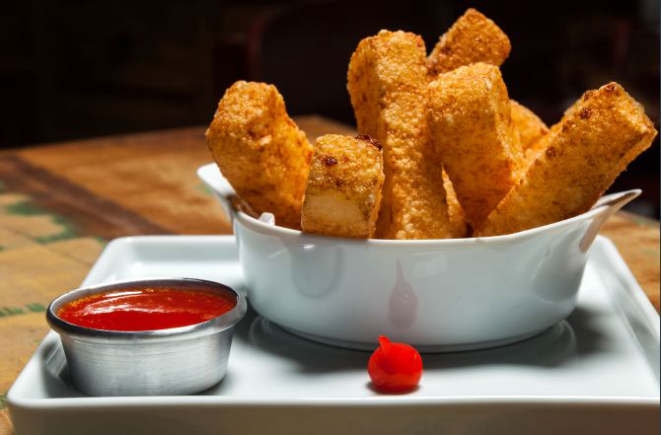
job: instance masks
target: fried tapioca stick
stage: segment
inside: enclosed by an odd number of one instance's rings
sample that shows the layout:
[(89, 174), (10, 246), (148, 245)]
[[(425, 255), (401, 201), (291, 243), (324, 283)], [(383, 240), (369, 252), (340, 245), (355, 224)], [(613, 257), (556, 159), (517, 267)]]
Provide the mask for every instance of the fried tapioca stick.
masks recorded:
[(437, 79), (429, 84), (427, 117), (433, 143), (451, 180), (468, 222), (474, 227), (482, 222), (519, 179), (524, 160), (518, 137), (510, 118), (510, 103), (505, 85), (497, 67), (482, 63), (476, 63), (439, 75)]
[(454, 237), (452, 227), (449, 222), (445, 191), (443, 184), (441, 163), (429, 142), (429, 134), (425, 116), (427, 73), (424, 41), (413, 33), (383, 31), (377, 35), (362, 40), (351, 58), (348, 73), (348, 87), (360, 134), (368, 134), (380, 141), (384, 148), (384, 171), (386, 177), (380, 214), (377, 223), (377, 237), (392, 239), (432, 239)]
[(510, 100), (511, 106), (511, 117), (515, 128), (519, 133), (521, 145), (526, 157), (526, 160), (532, 162), (532, 160), (542, 145), (540, 139), (548, 133), (549, 129), (543, 121), (532, 111), (514, 100)]
[(374, 235), (382, 194), (382, 189), (384, 181), (382, 147), (378, 141), (366, 135), (354, 137), (338, 135), (325, 135), (316, 140), (301, 216), (301, 224), (304, 232), (340, 237), (369, 238)]
[(459, 67), (479, 62), (500, 66), (507, 58), (511, 49), (509, 38), (494, 22), (476, 10), (471, 8), (453, 24), (447, 32), (441, 36), (428, 58), (429, 73), (432, 77), (441, 73), (448, 72)]
[[(439, 40), (428, 58), (429, 73), (433, 80), (440, 73), (448, 72), (459, 67), (481, 62), (499, 66), (505, 61), (511, 50), (509, 38), (493, 21), (474, 9), (468, 9)], [(537, 148), (533, 147), (548, 131), (548, 127), (531, 111), (524, 106), (512, 100), (511, 115), (514, 125), (520, 136), (520, 140), (526, 156), (535, 154)]]
[(568, 109), (560, 123), (553, 126), (549, 135), (546, 149), (537, 157), (520, 183), (507, 195), (477, 232), (480, 237), (512, 233), (552, 223), (578, 215), (590, 209), (603, 193), (634, 158), (650, 146), (656, 134), (653, 124), (644, 113), (643, 109), (618, 83), (610, 83), (597, 90), (586, 92), (577, 103)]
[(230, 87), (220, 101), (212, 122), (206, 133), (206, 142), (221, 171), (241, 198), (258, 214), (265, 212), (274, 213), (276, 224), (292, 228), (300, 228), (300, 210), (307, 179), (312, 149), (304, 134), (287, 115), (283, 99), (274, 86), (261, 83), (238, 81)]
[(442, 177), (443, 176), (444, 187), (446, 191), (446, 199), (448, 206), (448, 215), (450, 224), (452, 228), (453, 236), (456, 238), (461, 238), (466, 236), (468, 232), (468, 226), (465, 213), (457, 198), (453, 185), (446, 171), (444, 169)]

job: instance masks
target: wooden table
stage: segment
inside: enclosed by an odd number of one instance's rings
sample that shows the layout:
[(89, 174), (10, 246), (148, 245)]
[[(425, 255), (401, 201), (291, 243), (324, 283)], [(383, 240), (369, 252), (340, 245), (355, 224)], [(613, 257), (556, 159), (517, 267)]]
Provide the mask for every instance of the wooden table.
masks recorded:
[[(79, 285), (108, 240), (122, 236), (144, 234), (223, 234), (231, 232), (219, 205), (195, 175), (196, 168), (212, 160), (204, 143), (204, 126), (54, 144), (0, 152), (0, 435), (12, 433), (3, 398), (14, 380), (48, 330), (44, 315), (45, 307), (56, 296)], [(655, 306), (659, 311), (659, 222), (620, 212), (610, 220), (602, 232), (614, 241), (635, 276)], [(352, 133), (351, 128), (319, 117), (301, 117), (296, 120), (312, 140), (325, 133)]]

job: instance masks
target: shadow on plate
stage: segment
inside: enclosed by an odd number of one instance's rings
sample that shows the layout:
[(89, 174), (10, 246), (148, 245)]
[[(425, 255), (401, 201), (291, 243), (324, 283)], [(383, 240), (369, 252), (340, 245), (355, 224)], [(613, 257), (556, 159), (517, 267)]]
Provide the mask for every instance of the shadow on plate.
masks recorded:
[[(550, 368), (571, 364), (577, 360), (595, 357), (608, 348), (607, 337), (597, 328), (599, 313), (594, 311), (579, 307), (565, 320), (539, 335), (517, 343), (488, 349), (438, 354), (423, 354), (425, 370), (458, 368), (485, 365), (514, 365)], [(299, 371), (303, 373), (320, 374), (342, 371), (365, 370), (370, 352), (346, 349), (322, 344), (296, 336), (257, 314), (250, 307), (245, 317), (237, 326), (234, 339), (258, 348), (263, 351), (295, 362)], [(72, 384), (61, 343), (57, 340), (42, 349), (44, 385), (48, 397), (84, 397)], [(225, 389), (234, 381), (230, 372), (222, 382), (201, 394), (217, 394), (218, 389)]]
[[(536, 336), (513, 344), (481, 350), (436, 354), (423, 354), (423, 358), (425, 369), (447, 368), (456, 368), (481, 365), (514, 365), (546, 367), (550, 368), (571, 363), (578, 358), (582, 359), (596, 355), (602, 350), (605, 337), (594, 325), (592, 319), (597, 313), (579, 307), (565, 320)], [(361, 369), (365, 369), (370, 353), (365, 351), (345, 349), (322, 344), (302, 338), (287, 331), (249, 309), (248, 314), (238, 326), (234, 338), (264, 351), (296, 362), (300, 371), (306, 373), (321, 373)]]
[(62, 346), (58, 337), (58, 339), (41, 349), (41, 353), (44, 363), (42, 364), (44, 384), (43, 385), (46, 393), (46, 397), (85, 397), (85, 395), (77, 390), (73, 385)]

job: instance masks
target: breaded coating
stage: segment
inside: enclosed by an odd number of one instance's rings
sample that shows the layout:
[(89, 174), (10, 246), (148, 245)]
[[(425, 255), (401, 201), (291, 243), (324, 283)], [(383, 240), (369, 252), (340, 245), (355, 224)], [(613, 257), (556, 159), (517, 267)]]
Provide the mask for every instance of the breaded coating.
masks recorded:
[(358, 238), (369, 238), (373, 236), (376, 228), (376, 222), (380, 207), (384, 180), (382, 146), (378, 141), (366, 135), (352, 137), (332, 134), (319, 137), (316, 141), (301, 215), (301, 224), (304, 232), (332, 236)]
[(384, 148), (384, 171), (386, 177), (380, 214), (377, 223), (377, 237), (391, 239), (436, 239), (453, 237), (452, 227), (449, 222), (445, 191), (442, 176), (442, 164), (429, 142), (429, 133), (425, 117), (427, 73), (424, 42), (420, 36), (400, 31), (394, 32), (382, 30), (379, 34), (362, 40), (351, 57), (348, 73), (348, 87), (360, 134), (368, 134), (380, 141)]
[(212, 122), (206, 133), (206, 142), (223, 175), (230, 183), (237, 193), (258, 215), (264, 212), (274, 213), (277, 225), (293, 228), (300, 228), (300, 211), (312, 153), (312, 149), (304, 134), (287, 115), (283, 98), (274, 86), (261, 83), (238, 81), (231, 86), (220, 101)]
[(429, 75), (433, 76), (450, 71), (459, 67), (479, 62), (500, 66), (507, 58), (511, 50), (509, 38), (494, 22), (476, 10), (470, 7), (451, 27), (446, 33), (441, 36), (428, 58)]
[(544, 143), (539, 140), (548, 133), (549, 129), (543, 121), (532, 111), (514, 100), (510, 100), (511, 106), (511, 117), (515, 128), (518, 132), (522, 148), (525, 154), (527, 161), (532, 162), (535, 156)]
[(523, 156), (518, 137), (510, 117), (510, 101), (498, 67), (482, 63), (474, 63), (441, 75), (429, 85), (427, 117), (433, 143), (451, 180), (468, 222), (474, 227), (482, 222), (519, 179), (523, 165)]
[(448, 206), (448, 214), (454, 238), (461, 238), (467, 236), (469, 228), (468, 227), (463, 209), (457, 198), (454, 188), (447, 172), (443, 170), (443, 177), (444, 187), (446, 191), (446, 198)]
[(549, 129), (549, 132), (542, 136), (536, 141), (531, 144), (528, 148), (524, 150), (525, 167), (528, 168), (547, 147), (549, 142), (550, 134), (553, 129)]
[(549, 134), (547, 147), (532, 164), (526, 175), (489, 216), (477, 233), (480, 237), (513, 233), (567, 219), (589, 210), (617, 177), (635, 157), (648, 148), (656, 135), (656, 130), (640, 105), (618, 84), (612, 82), (595, 91), (588, 91), (566, 113), (560, 123), (552, 127)]

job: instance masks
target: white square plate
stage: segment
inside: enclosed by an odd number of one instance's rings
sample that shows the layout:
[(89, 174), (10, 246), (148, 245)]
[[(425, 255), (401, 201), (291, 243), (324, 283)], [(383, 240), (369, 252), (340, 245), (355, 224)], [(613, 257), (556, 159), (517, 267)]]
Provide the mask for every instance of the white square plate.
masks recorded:
[[(49, 333), (10, 390), (7, 399), (17, 435), (66, 434), (221, 434), (284, 433), (295, 434), (410, 433), (457, 434), (480, 433), (498, 434), (617, 433), (656, 434), (659, 430), (659, 317), (610, 241), (600, 236), (592, 249), (575, 312), (566, 320), (540, 335), (516, 344), (487, 350), (423, 356), (425, 370), (420, 388), (406, 395), (381, 395), (370, 389), (366, 369), (369, 353), (324, 346), (292, 335), (251, 311), (236, 329), (226, 380), (206, 392), (191, 396), (148, 397), (86, 397), (71, 387), (58, 335)], [(109, 244), (86, 279), (84, 285), (141, 277), (190, 277), (217, 280), (240, 290), (244, 287), (233, 236), (152, 236), (117, 239)]]

